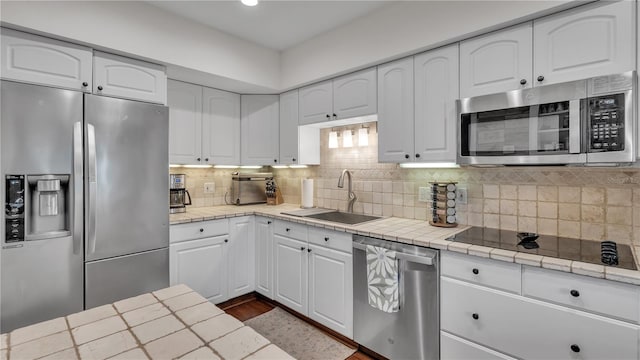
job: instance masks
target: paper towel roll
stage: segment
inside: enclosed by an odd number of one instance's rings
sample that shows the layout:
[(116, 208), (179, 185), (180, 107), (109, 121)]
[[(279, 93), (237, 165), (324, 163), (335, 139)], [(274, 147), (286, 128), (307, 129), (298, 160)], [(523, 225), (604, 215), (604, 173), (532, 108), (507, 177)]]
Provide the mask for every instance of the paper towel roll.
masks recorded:
[(314, 192), (313, 179), (302, 179), (301, 192), (301, 203), (302, 201), (301, 208), (313, 208), (313, 194)]

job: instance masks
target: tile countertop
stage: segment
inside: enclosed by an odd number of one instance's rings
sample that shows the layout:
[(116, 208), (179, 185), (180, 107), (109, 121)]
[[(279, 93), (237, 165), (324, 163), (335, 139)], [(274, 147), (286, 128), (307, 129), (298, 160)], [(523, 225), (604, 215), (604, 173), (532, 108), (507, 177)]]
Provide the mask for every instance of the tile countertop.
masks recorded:
[(294, 359), (252, 329), (229, 315), (186, 286), (178, 285), (110, 304), (14, 330), (10, 333), (1, 335), (0, 359), (57, 359), (61, 360), (80, 359), (213, 359)]
[[(531, 254), (448, 241), (445, 239), (468, 228), (468, 226), (459, 226), (455, 228), (443, 228), (431, 226), (425, 221), (392, 217), (385, 218), (355, 225), (340, 224), (307, 218), (284, 215), (280, 212), (299, 209), (298, 204), (284, 204), (272, 206), (262, 204), (241, 206), (229, 205), (209, 207), (189, 208), (185, 213), (169, 215), (171, 225), (249, 215), (257, 215), (286, 220), (294, 222), (388, 240), (445, 250), (508, 262), (512, 262), (599, 278), (640, 285), (640, 271), (629, 270), (612, 267)], [(639, 270), (640, 269), (639, 254), (633, 253)]]

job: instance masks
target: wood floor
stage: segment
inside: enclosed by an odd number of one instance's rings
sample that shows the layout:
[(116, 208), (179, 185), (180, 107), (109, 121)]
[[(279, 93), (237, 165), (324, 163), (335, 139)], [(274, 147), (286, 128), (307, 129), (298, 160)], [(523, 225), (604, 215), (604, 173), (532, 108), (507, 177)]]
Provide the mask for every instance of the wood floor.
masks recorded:
[[(259, 298), (250, 298), (236, 303), (218, 305), (228, 314), (243, 322), (247, 320), (267, 312), (273, 309), (275, 306)], [(373, 360), (375, 359), (359, 351), (344, 360)]]

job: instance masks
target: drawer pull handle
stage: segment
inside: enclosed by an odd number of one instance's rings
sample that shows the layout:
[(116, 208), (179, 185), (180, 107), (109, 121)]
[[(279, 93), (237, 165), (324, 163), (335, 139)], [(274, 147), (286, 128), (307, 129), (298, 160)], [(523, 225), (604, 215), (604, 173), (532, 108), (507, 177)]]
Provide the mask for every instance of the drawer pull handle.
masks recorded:
[(273, 222), (271, 221), (267, 221), (267, 224), (271, 224)]
[(573, 297), (579, 297), (580, 295), (579, 291), (577, 290), (571, 290), (570, 293)]
[(205, 229), (201, 228), (200, 227), (199, 232), (203, 233), (201, 232), (204, 232), (204, 230)]
[(473, 274), (477, 274), (475, 275), (479, 274), (479, 269), (475, 268), (472, 269)]
[(478, 320), (479, 319), (479, 315), (477, 313), (473, 313), (472, 316), (472, 317), (474, 320)]
[(225, 239), (224, 242), (227, 243), (230, 241), (227, 239)]
[(325, 237), (324, 239), (325, 241), (329, 241), (329, 237)]
[(570, 347), (573, 352), (578, 353), (580, 352), (580, 347), (578, 345), (574, 344), (572, 344), (571, 347)]
[(291, 229), (290, 228), (286, 228), (286, 230), (288, 233)]

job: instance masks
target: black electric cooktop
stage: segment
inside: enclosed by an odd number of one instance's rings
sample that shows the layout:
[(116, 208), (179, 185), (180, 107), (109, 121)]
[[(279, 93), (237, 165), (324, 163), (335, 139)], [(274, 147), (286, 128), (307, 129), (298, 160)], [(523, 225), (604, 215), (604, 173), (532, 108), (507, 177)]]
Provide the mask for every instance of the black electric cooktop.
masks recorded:
[(599, 241), (587, 240), (529, 233), (521, 233), (513, 231), (479, 227), (470, 228), (447, 239), (447, 240), (508, 250), (539, 255), (621, 268), (633, 270), (637, 270), (630, 245), (620, 244), (610, 241)]

